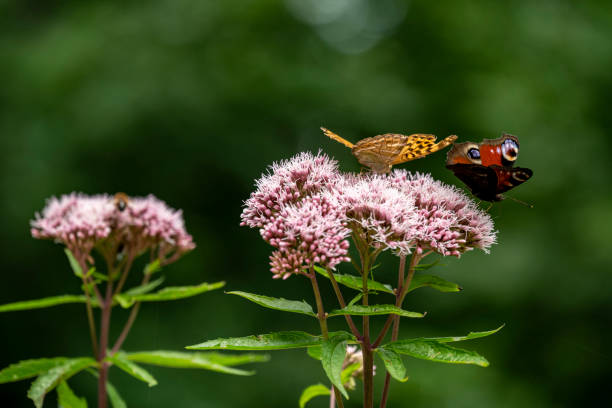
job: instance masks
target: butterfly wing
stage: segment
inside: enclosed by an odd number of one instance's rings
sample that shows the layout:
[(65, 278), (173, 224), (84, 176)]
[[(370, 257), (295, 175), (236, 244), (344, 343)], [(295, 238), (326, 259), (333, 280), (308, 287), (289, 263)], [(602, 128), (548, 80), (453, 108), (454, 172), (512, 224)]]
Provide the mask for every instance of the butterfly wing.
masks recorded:
[(460, 163), (445, 166), (452, 171), (455, 175), (459, 179), (468, 186), (473, 195), (485, 201), (499, 201), (501, 198), (497, 196), (498, 177), (496, 172), (493, 168), (484, 166), (477, 164), (465, 164)]
[(393, 161), (392, 164), (398, 164), (424, 157), (448, 146), (454, 142), (458, 137), (454, 135), (449, 136), (435, 144), (436, 136), (428, 134), (414, 134), (407, 137), (406, 143), (402, 150)]
[(525, 168), (506, 166), (500, 166), (494, 165), (489, 167), (495, 171), (497, 179), (497, 184), (496, 189), (498, 194), (505, 192), (527, 181), (532, 177), (533, 173), (532, 169)]
[(360, 140), (353, 148), (352, 152), (361, 164), (370, 168), (376, 173), (386, 173), (390, 171), (394, 159), (402, 150), (406, 143), (408, 136), (397, 134), (384, 134)]

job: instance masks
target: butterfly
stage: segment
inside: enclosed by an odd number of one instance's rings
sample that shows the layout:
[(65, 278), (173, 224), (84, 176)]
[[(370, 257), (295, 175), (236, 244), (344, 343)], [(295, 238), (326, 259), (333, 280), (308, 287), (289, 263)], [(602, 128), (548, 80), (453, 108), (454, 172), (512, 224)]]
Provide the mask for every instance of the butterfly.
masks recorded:
[(389, 133), (363, 139), (354, 144), (344, 139), (338, 135), (327, 129), (322, 127), (321, 129), (325, 135), (350, 148), (360, 164), (370, 168), (375, 173), (388, 173), (394, 165), (421, 158), (449, 146), (458, 137), (454, 135), (449, 136), (435, 144), (436, 136), (428, 134), (420, 134), (406, 135)]
[(503, 193), (529, 180), (534, 173), (530, 168), (512, 167), (518, 156), (519, 148), (518, 137), (509, 134), (503, 133), (501, 137), (496, 139), (485, 139), (480, 143), (467, 142), (454, 144), (452, 148), (448, 151), (446, 165), (458, 178), (468, 186), (474, 196), (485, 201), (500, 201), (504, 199)]

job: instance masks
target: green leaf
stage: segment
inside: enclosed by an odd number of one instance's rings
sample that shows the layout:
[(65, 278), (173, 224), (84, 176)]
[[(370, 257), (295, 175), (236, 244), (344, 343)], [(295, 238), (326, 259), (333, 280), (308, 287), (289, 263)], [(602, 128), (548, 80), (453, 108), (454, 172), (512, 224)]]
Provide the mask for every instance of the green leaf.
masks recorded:
[(408, 289), (408, 293), (418, 288), (427, 286), (442, 292), (458, 292), (462, 290), (462, 289), (458, 284), (447, 281), (439, 277), (431, 275), (423, 274), (415, 274)]
[(439, 342), (443, 343), (450, 342), (455, 342), (485, 337), (496, 333), (502, 329), (506, 325), (504, 324), (497, 328), (489, 331), (475, 332), (471, 332), (465, 336), (445, 337), (425, 338), (422, 340), (430, 340)]
[(320, 344), (316, 346), (312, 346), (307, 348), (307, 354), (311, 357), (315, 359), (320, 361), (322, 352)]
[(153, 351), (132, 353), (126, 354), (126, 358), (131, 361), (160, 366), (178, 368), (187, 368), (204, 369), (228, 374), (241, 375), (245, 376), (254, 374), (254, 371), (248, 371), (232, 368), (227, 366), (255, 362), (267, 361), (269, 357), (264, 355), (260, 356), (251, 354), (242, 355), (226, 356), (216, 353), (194, 353), (167, 351)]
[(342, 383), (346, 385), (351, 379), (351, 377), (355, 371), (356, 371), (361, 368), (362, 364), (358, 362), (357, 362), (347, 366), (347, 367), (342, 370), (341, 375), (341, 379)]
[(363, 293), (360, 293), (354, 297), (348, 304), (348, 306), (351, 306), (357, 303), (363, 297)]
[(161, 277), (153, 281), (143, 285), (138, 286), (131, 288), (123, 293), (123, 295), (131, 296), (144, 294), (150, 292), (156, 288), (164, 282), (165, 279), (162, 275)]
[(66, 381), (62, 381), (57, 387), (58, 401), (59, 408), (87, 408), (87, 404), (86, 400), (75, 395), (71, 388), (68, 385)]
[(348, 393), (344, 387), (341, 376), (342, 368), (345, 359), (347, 342), (345, 337), (341, 336), (336, 336), (323, 340), (321, 345), (322, 349), (322, 356), (321, 363), (326, 374), (332, 383), (342, 394), (347, 399), (349, 399)]
[(383, 361), (386, 369), (389, 374), (395, 379), (401, 382), (404, 382), (408, 380), (406, 369), (400, 355), (391, 348), (387, 349), (382, 347), (378, 347), (376, 351)]
[(217, 349), (240, 350), (271, 350), (286, 349), (310, 347), (321, 343), (321, 337), (298, 331), (289, 331), (285, 332), (278, 332), (274, 333), (233, 338), (221, 338), (186, 347), (188, 349), (211, 350)]
[(129, 360), (124, 353), (118, 353), (114, 355), (108, 357), (105, 359), (109, 361), (125, 372), (138, 379), (146, 383), (151, 387), (157, 385), (157, 382), (153, 376), (147, 371), (141, 367)]
[(192, 286), (172, 287), (167, 287), (157, 292), (134, 295), (123, 294), (117, 295), (114, 298), (122, 307), (127, 308), (131, 307), (136, 302), (144, 302), (167, 301), (181, 299), (198, 295), (202, 293), (220, 288), (224, 286), (226, 282), (218, 282), (211, 284), (207, 283), (203, 283), (199, 285)]
[(41, 408), (46, 394), (54, 389), (62, 380), (64, 381), (79, 372), (89, 367), (97, 365), (96, 361), (91, 358), (77, 358), (67, 360), (61, 365), (55, 367), (40, 375), (32, 384), (28, 392), (28, 398), (32, 399), (37, 408)]
[(18, 381), (34, 377), (48, 371), (53, 368), (64, 364), (68, 359), (64, 357), (59, 357), (55, 358), (46, 358), (25, 360), (11, 365), (0, 371), (0, 384), (5, 383)]
[[(361, 276), (343, 274), (332, 274), (338, 283), (353, 289), (361, 291), (363, 283)], [(371, 280), (367, 280), (368, 290), (378, 292), (383, 292), (393, 294), (393, 288), (389, 285), (384, 284)], [(330, 276), (327, 270), (318, 266), (314, 266), (314, 269), (320, 274), (328, 278)]]
[[(0, 312), (5, 312), (27, 310), (43, 308), (64, 304), (73, 303), (85, 303), (87, 298), (83, 295), (59, 295), (40, 299), (23, 301), (1, 305), (0, 308)], [(92, 305), (97, 306), (97, 302), (92, 298)]]
[(64, 250), (74, 274), (78, 277), (81, 278), (83, 277), (83, 271), (80, 264), (78, 262), (70, 250), (66, 248), (65, 250)]
[(415, 270), (418, 271), (422, 271), (427, 270), (439, 264), (439, 262), (441, 261), (437, 260), (435, 262), (428, 264), (420, 264), (415, 266)]
[(157, 272), (162, 269), (161, 268), (161, 263), (160, 259), (157, 259), (152, 262), (146, 265), (143, 272), (145, 275), (149, 275)]
[(239, 291), (231, 291), (226, 293), (240, 296), (257, 304), (264, 307), (277, 310), (295, 313), (304, 314), (315, 317), (316, 316), (311, 305), (304, 301), (299, 301), (289, 300), (282, 298), (276, 298), (255, 294)]
[(318, 396), (327, 396), (331, 395), (331, 389), (321, 384), (315, 384), (317, 385), (312, 385), (306, 388), (302, 393), (299, 400), (299, 404), (300, 408), (304, 408), (309, 401), (314, 398)]
[(398, 353), (405, 354), (417, 358), (437, 362), (463, 364), (472, 364), (484, 367), (488, 366), (489, 362), (483, 357), (476, 352), (452, 347), (440, 342), (424, 339), (413, 339), (409, 340), (402, 340), (390, 343), (380, 348), (390, 349)]
[(232, 354), (212, 352), (206, 353), (198, 353), (213, 362), (224, 365), (228, 366), (232, 366), (244, 364), (264, 362), (268, 362), (270, 360), (270, 356), (266, 354), (256, 354), (252, 353), (238, 354)]
[(107, 394), (113, 408), (127, 408), (127, 405), (121, 397), (116, 389), (111, 383), (107, 381), (106, 388)]
[(358, 305), (351, 305), (339, 310), (335, 310), (329, 313), (329, 317), (341, 315), (359, 315), (363, 316), (368, 315), (378, 315), (395, 314), (403, 317), (418, 318), (425, 317), (422, 313), (406, 311), (393, 305), (372, 305), (368, 306)]

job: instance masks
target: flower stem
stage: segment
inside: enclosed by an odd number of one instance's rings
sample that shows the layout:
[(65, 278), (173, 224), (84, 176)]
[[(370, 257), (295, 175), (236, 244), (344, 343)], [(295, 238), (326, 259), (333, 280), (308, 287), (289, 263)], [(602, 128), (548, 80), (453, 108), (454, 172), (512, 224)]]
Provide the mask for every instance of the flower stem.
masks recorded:
[[(373, 350), (370, 341), (370, 325), (369, 316), (365, 315), (363, 318), (362, 345), (363, 367), (364, 397), (364, 408), (373, 408)], [(363, 290), (362, 304), (365, 306), (369, 306), (368, 291), (367, 283), (370, 271), (372, 259), (367, 252), (361, 256), (363, 262), (362, 266), (363, 270), (362, 277), (362, 292)]]
[[(124, 326), (111, 351), (112, 354), (116, 353), (120, 348), (125, 340), (138, 314), (141, 302), (137, 302), (133, 307), (127, 320)], [(141, 286), (147, 284), (150, 278), (150, 274), (146, 274), (142, 281)]]
[[(327, 271), (335, 293), (337, 297), (339, 304), (341, 308), (345, 308), (346, 304), (344, 298), (337, 282), (334, 276), (332, 271), (328, 269)], [(359, 339), (361, 339), (361, 334), (355, 324), (350, 315), (345, 315), (345, 318), (350, 328), (353, 335)]]
[[(405, 261), (405, 256), (400, 257), (400, 263), (398, 277), (398, 287), (396, 293), (396, 306), (400, 308), (406, 295), (415, 271), (416, 266), (422, 257), (415, 252), (412, 256), (411, 259), (408, 272), (408, 276), (404, 279)], [(385, 378), (385, 381), (381, 401), (380, 408), (385, 408), (388, 398), (390, 383), (390, 375), (387, 371)], [(396, 341), (399, 334), (399, 325), (400, 321), (399, 316), (393, 316), (393, 326), (391, 340)], [(387, 331), (381, 332), (378, 341), (383, 339)], [(386, 325), (386, 330), (388, 330), (388, 325)], [(386, 321), (390, 322), (391, 320)]]
[(98, 394), (98, 408), (107, 408), (107, 400), (106, 385), (108, 373), (108, 363), (104, 361), (107, 355), (107, 351), (110, 323), (112, 307), (112, 283), (110, 280), (107, 282), (105, 298), (104, 302), (101, 304), (102, 310), (100, 333), (100, 345), (98, 357), (99, 367)]
[[(324, 339), (329, 339), (329, 334), (327, 324), (327, 316), (324, 310), (323, 304), (315, 272), (313, 268), (310, 268), (310, 272), (307, 276), (310, 278), (314, 293), (317, 307), (317, 318), (318, 318), (322, 334)], [(332, 386), (336, 401), (338, 408), (344, 408), (342, 398), (342, 396), (339, 391), (335, 386)]]

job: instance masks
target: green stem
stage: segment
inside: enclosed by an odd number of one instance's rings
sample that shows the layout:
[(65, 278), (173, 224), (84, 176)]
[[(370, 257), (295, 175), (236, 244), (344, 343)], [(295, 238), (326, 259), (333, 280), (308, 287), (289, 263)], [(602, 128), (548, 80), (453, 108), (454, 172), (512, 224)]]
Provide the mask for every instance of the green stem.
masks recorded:
[[(324, 310), (323, 304), (315, 272), (313, 268), (310, 268), (309, 274), (307, 276), (310, 278), (313, 289), (314, 294), (317, 307), (317, 316), (320, 326), (322, 334), (324, 339), (329, 339), (329, 334), (327, 324), (327, 316)], [(332, 385), (336, 402), (338, 408), (344, 408), (342, 397), (338, 389)]]

